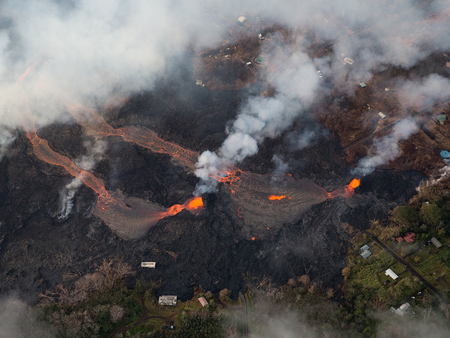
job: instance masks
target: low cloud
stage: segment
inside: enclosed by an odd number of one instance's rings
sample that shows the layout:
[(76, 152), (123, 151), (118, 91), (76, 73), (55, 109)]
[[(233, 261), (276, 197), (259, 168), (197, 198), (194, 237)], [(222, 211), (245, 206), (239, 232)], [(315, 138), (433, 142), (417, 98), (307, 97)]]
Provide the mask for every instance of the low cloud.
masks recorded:
[(53, 338), (54, 336), (49, 328), (37, 318), (35, 311), (17, 298), (12, 296), (0, 298), (0, 338)]

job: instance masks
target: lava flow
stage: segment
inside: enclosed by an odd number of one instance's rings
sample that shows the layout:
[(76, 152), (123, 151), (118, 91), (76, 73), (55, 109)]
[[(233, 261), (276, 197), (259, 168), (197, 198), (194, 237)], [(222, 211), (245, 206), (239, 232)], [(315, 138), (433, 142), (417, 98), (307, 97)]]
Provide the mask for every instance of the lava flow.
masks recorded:
[[(122, 196), (120, 192), (111, 193), (106, 190), (103, 180), (96, 177), (91, 173), (78, 168), (70, 159), (52, 150), (47, 141), (42, 139), (38, 136), (29, 103), (28, 96), (22, 88), (21, 84), (27, 75), (39, 62), (35, 62), (25, 73), (18, 78), (16, 85), (22, 96), (24, 106), (23, 113), (20, 117), (26, 132), (27, 137), (31, 142), (35, 155), (41, 160), (52, 165), (62, 166), (69, 174), (80, 179), (98, 195), (98, 201), (95, 207), (95, 215), (99, 217), (118, 235), (125, 239), (138, 239), (145, 235), (149, 228), (165, 217), (174, 215), (185, 209), (195, 213), (203, 208), (203, 202), (201, 197), (193, 197), (182, 205), (176, 205), (167, 209), (154, 203), (144, 201), (134, 197), (128, 198)], [(90, 126), (87, 122), (93, 118), (96, 131), (101, 130), (110, 134), (120, 136), (125, 140), (132, 140), (138, 144), (142, 142), (138, 137), (146, 137), (157, 141), (156, 151), (168, 153), (175, 152), (175, 155), (182, 153), (181, 158), (187, 154), (191, 157), (196, 153), (191, 154), (182, 148), (170, 143), (166, 143), (160, 139), (151, 131), (147, 130), (143, 133), (138, 133), (139, 129), (131, 127), (130, 136), (122, 130), (117, 130), (106, 124), (100, 116), (95, 113), (88, 117), (86, 111), (93, 112), (80, 105), (75, 105), (74, 111), (78, 113), (78, 121), (85, 126)], [(155, 147), (152, 143), (148, 145), (152, 151)], [(194, 163), (191, 159), (190, 163)]]
[(95, 109), (87, 108), (76, 102), (72, 99), (63, 91), (46, 84), (39, 82), (40, 87), (50, 92), (63, 103), (79, 125), (97, 135), (112, 136), (116, 136), (120, 137), (126, 142), (134, 143), (138, 145), (151, 150), (154, 152), (167, 154), (184, 165), (193, 170), (199, 156), (197, 152), (185, 149), (171, 142), (165, 141), (158, 137), (154, 131), (142, 126), (126, 126), (116, 129), (109, 125)]
[(247, 239), (255, 235), (259, 238), (267, 237), (267, 230), (272, 229), (276, 231), (285, 224), (292, 224), (299, 221), (304, 213), (312, 207), (334, 197), (341, 196), (347, 198), (351, 197), (355, 189), (361, 182), (357, 179), (353, 180), (349, 185), (329, 193), (309, 179), (294, 179), (291, 175), (287, 175), (283, 178), (274, 182), (270, 174), (261, 175), (232, 169), (228, 171), (226, 176), (218, 175), (214, 178), (223, 183), (219, 189), (227, 195), (224, 199), (225, 210), (237, 222), (243, 222), (247, 227)]

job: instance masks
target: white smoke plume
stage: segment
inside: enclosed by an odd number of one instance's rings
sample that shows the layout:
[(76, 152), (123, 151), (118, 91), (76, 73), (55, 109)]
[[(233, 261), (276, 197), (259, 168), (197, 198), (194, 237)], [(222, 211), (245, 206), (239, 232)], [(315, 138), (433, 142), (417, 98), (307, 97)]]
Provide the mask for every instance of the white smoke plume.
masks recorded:
[(422, 106), (422, 107), (431, 105), (444, 98), (450, 96), (450, 80), (436, 74), (432, 74), (421, 79), (413, 80), (399, 81), (397, 87), (400, 91), (399, 96), (399, 100), (405, 107), (418, 106)]
[[(153, 88), (156, 78), (168, 69), (178, 67), (168, 61), (185, 53), (188, 46), (194, 50), (217, 45), (232, 26), (237, 24), (237, 17), (244, 14), (250, 17), (259, 16), (268, 22), (282, 22), (294, 32), (307, 31), (296, 44), (304, 47), (312, 43), (318, 46), (334, 40), (333, 49), (336, 55), (312, 61), (307, 54), (294, 49), (287, 59), (275, 54), (268, 58), (272, 64), (280, 69), (273, 81), (278, 93), (274, 98), (252, 98), (241, 108), (238, 117), (229, 131), (229, 137), (217, 153), (219, 158), (231, 165), (258, 151), (258, 143), (266, 137), (277, 137), (313, 101), (318, 88), (317, 67), (341, 84), (344, 92), (345, 86), (354, 87), (355, 81), (368, 80), (373, 72), (389, 65), (409, 68), (432, 53), (450, 48), (445, 21), (435, 17), (423, 24), (424, 20), (447, 5), (448, 0), (437, 0), (424, 6), (413, 0), (368, 2), (353, 0), (331, 2), (327, 0), (293, 2), (289, 0), (240, 1), (236, 0), (218, 2), (210, 0), (193, 2), (186, 0), (164, 1), (125, 0), (73, 1), (65, 0), (19, 1), (7, 0), (0, 3), (0, 120), (3, 125), (16, 127), (22, 124), (16, 110), (21, 100), (14, 85), (17, 78), (36, 60), (43, 59), (36, 72), (43, 82), (65, 91), (77, 101), (83, 102), (88, 98), (95, 98), (95, 102), (105, 102), (114, 92), (126, 95)], [(49, 105), (51, 97), (33, 84), (35, 79), (30, 77), (27, 91), (35, 100), (31, 102), (37, 125), (41, 126), (58, 121), (68, 121), (59, 105)], [(204, 171), (217, 165), (204, 165), (205, 159), (201, 157), (199, 176), (206, 180)], [(342, 59), (335, 58), (343, 53), (356, 61), (352, 66), (343, 65)], [(361, 31), (365, 33), (351, 35)]]
[(351, 173), (360, 176), (370, 175), (377, 167), (386, 164), (390, 161), (394, 160), (401, 152), (398, 143), (401, 140), (407, 139), (413, 134), (418, 131), (418, 127), (415, 121), (410, 119), (404, 119), (397, 124), (391, 134), (388, 135), (379, 139), (374, 139), (374, 145), (375, 153), (372, 155), (368, 155), (359, 161), (357, 167)]
[[(103, 155), (107, 148), (108, 144), (105, 140), (94, 138), (94, 139), (83, 142), (87, 152), (87, 153), (74, 160), (74, 164), (83, 170), (88, 171), (92, 170), (99, 161), (103, 159)], [(83, 184), (82, 180), (78, 178), (73, 178), (60, 192), (60, 198), (59, 203), (60, 207), (56, 215), (57, 218), (64, 220), (68, 218), (73, 208), (73, 199), (80, 186)]]
[(315, 141), (330, 134), (329, 131), (323, 128), (317, 123), (309, 123), (303, 130), (295, 131), (288, 133), (285, 138), (285, 142), (294, 150), (301, 150), (311, 145)]
[(284, 176), (288, 170), (289, 166), (288, 163), (285, 163), (280, 155), (275, 155), (272, 157), (272, 161), (275, 165), (275, 169), (273, 171), (273, 175), (271, 178), (271, 184), (278, 184), (283, 180)]
[[(235, 165), (247, 157), (256, 154), (258, 150), (258, 144), (266, 138), (276, 138), (291, 125), (296, 118), (302, 114), (313, 101), (319, 82), (316, 69), (310, 58), (304, 52), (296, 51), (290, 55), (288, 59), (278, 65), (280, 71), (274, 79), (278, 92), (274, 97), (268, 97), (258, 96), (252, 97), (240, 107), (237, 118), (228, 130), (228, 136), (216, 154), (209, 151), (202, 153), (197, 164), (196, 174), (201, 180), (197, 188), (197, 193), (209, 192), (214, 190), (217, 184), (216, 180), (211, 178), (225, 172), (227, 167)], [(277, 60), (277, 54), (272, 59)]]

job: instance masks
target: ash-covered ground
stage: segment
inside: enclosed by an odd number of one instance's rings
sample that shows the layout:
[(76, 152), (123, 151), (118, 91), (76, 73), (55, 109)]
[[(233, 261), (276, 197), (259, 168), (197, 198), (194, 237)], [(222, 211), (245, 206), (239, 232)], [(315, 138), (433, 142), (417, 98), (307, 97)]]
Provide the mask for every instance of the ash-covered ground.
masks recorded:
[[(377, 171), (363, 178), (353, 198), (338, 197), (313, 206), (297, 219), (287, 224), (281, 224), (250, 240), (248, 226), (235, 213), (229, 188), (222, 182), (215, 193), (204, 194), (205, 209), (198, 217), (185, 210), (174, 216), (162, 219), (140, 240), (124, 241), (92, 214), (98, 197), (84, 185), (75, 190), (71, 205), (63, 189), (74, 180), (63, 168), (42, 162), (33, 154), (31, 146), (24, 134), (19, 134), (9, 153), (0, 164), (0, 263), (0, 286), (3, 293), (14, 290), (31, 303), (36, 302), (38, 294), (59, 284), (70, 284), (84, 274), (93, 272), (104, 260), (123, 260), (137, 270), (137, 275), (128, 281), (132, 284), (141, 277), (161, 280), (165, 283), (159, 292), (176, 294), (183, 300), (192, 298), (194, 286), (214, 292), (227, 288), (232, 290), (234, 297), (251, 282), (269, 277), (275, 284), (285, 284), (289, 279), (305, 274), (324, 287), (336, 287), (342, 282), (341, 269), (346, 266), (346, 254), (351, 236), (341, 227), (344, 222), (358, 229), (368, 228), (370, 220), (385, 218), (392, 207), (407, 202), (424, 176), (416, 172)], [(238, 105), (255, 87), (243, 92), (213, 92), (195, 85), (191, 68), (159, 83), (158, 89), (132, 98), (119, 110), (106, 112), (111, 125), (117, 128), (126, 125), (142, 125), (153, 129), (164, 139), (198, 152), (217, 149), (226, 137), (226, 124), (235, 117)], [(164, 154), (158, 154), (118, 138), (109, 138), (107, 149), (92, 173), (105, 181), (107, 189), (169, 207), (186, 201), (195, 189), (198, 179), (193, 173)], [(311, 145), (300, 150), (289, 146), (289, 135), (305, 128), (304, 117), (301, 124), (297, 122), (278, 139), (264, 141), (257, 155), (248, 158), (240, 165), (241, 170), (265, 174), (277, 171), (273, 156), (280, 156), (288, 165), (285, 169), (296, 179), (309, 179), (328, 191), (348, 184), (352, 177), (337, 136), (326, 132)], [(86, 137), (76, 122), (68, 125), (52, 125), (41, 130), (39, 136), (49, 141), (52, 149), (72, 159), (81, 158), (86, 152)], [(156, 269), (141, 270), (140, 261), (155, 261)], [(322, 128), (311, 120), (311, 126)]]

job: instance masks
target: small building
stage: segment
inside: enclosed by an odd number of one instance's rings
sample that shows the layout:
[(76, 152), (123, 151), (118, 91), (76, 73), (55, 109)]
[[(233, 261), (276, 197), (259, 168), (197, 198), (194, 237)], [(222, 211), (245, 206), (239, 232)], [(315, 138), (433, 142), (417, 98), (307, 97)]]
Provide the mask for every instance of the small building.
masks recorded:
[(239, 23), (243, 25), (246, 21), (247, 23), (247, 18), (244, 16), (240, 16), (238, 19)]
[(366, 84), (363, 82), (359, 84), (361, 88), (362, 86), (362, 88), (366, 87)]
[(368, 245), (366, 243), (365, 245), (361, 247), (361, 250), (362, 252), (370, 249)]
[(371, 254), (372, 253), (368, 250), (365, 250), (365, 251), (361, 253), (361, 256), (365, 259), (367, 259)]
[(441, 125), (444, 125), (444, 121), (446, 120), (446, 115), (442, 114), (440, 114), (436, 116), (437, 120), (439, 121)]
[(445, 159), (443, 160), (448, 160), (450, 157), (450, 152), (449, 152), (445, 150), (444, 150), (440, 152), (441, 157)]
[(395, 313), (399, 315), (404, 316), (410, 307), (410, 304), (406, 302), (407, 303), (402, 304), (399, 308), (394, 311)]
[(259, 35), (258, 33), (258, 38), (261, 40), (265, 40), (265, 38), (266, 37), (262, 36), (261, 32)]
[(354, 60), (351, 59), (347, 57), (345, 58), (344, 59), (344, 63), (350, 64), (350, 65), (354, 63)]
[(381, 112), (378, 113), (378, 114), (382, 120), (383, 119), (386, 118), (386, 115)]
[(155, 268), (156, 266), (156, 262), (141, 262), (141, 267), (144, 268)]
[(387, 269), (385, 273), (385, 275), (390, 277), (394, 280), (395, 280), (399, 277), (390, 269)]
[(252, 63), (253, 62), (248, 61), (250, 62), (246, 62), (246, 64), (249, 68), (253, 68), (254, 67)]
[(442, 245), (439, 241), (439, 240), (434, 237), (431, 238), (431, 242), (436, 248), (440, 248)]
[(208, 302), (205, 297), (199, 297), (198, 300), (202, 306), (203, 307), (204, 307), (208, 305), (209, 305)]
[(407, 233), (403, 236), (404, 240), (411, 243), (415, 241), (416, 234), (413, 233), (413, 232), (409, 232)]
[(400, 242), (404, 241), (403, 237), (400, 236), (395, 239), (399, 242)]
[(174, 306), (178, 305), (177, 304), (177, 296), (169, 295), (162, 295), (164, 296), (160, 296), (158, 302), (159, 305)]

